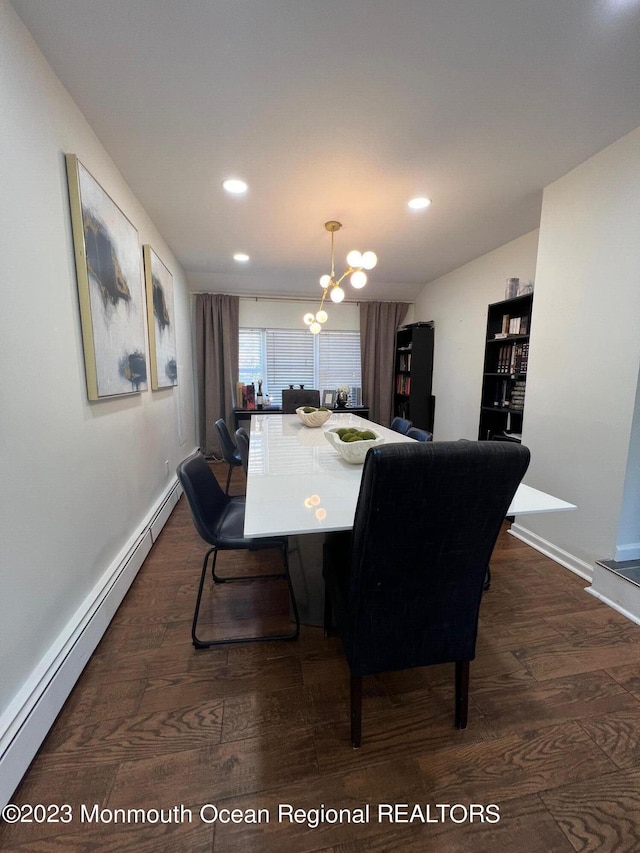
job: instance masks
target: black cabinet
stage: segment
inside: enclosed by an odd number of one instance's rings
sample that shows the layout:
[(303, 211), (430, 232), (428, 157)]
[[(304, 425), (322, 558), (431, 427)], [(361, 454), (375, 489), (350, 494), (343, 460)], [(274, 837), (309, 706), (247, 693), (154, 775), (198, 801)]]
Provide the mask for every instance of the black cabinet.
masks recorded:
[(528, 294), (488, 305), (487, 325), (478, 439), (483, 439), (521, 441), (532, 312), (533, 294)]
[(432, 395), (432, 383), (434, 340), (434, 328), (431, 322), (418, 322), (400, 328), (396, 335), (394, 404), (393, 409), (394, 416), (404, 417), (412, 421), (414, 426), (433, 433), (434, 407), (434, 399)]

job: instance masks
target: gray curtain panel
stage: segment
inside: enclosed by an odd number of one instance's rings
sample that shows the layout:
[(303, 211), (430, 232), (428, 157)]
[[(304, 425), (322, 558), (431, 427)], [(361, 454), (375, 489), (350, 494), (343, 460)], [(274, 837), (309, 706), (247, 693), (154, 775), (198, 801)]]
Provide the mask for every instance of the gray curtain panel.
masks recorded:
[(235, 296), (205, 293), (196, 295), (195, 314), (199, 427), (199, 439), (201, 448), (206, 455), (221, 455), (215, 422), (219, 418), (225, 419), (232, 429), (233, 425), (232, 411), (234, 406), (235, 387), (238, 380), (239, 343), (239, 298)]
[(405, 303), (375, 302), (360, 302), (360, 328), (362, 383), (363, 403), (369, 406), (369, 419), (384, 426), (389, 426), (393, 412), (395, 340), (396, 332), (407, 313), (409, 305)]

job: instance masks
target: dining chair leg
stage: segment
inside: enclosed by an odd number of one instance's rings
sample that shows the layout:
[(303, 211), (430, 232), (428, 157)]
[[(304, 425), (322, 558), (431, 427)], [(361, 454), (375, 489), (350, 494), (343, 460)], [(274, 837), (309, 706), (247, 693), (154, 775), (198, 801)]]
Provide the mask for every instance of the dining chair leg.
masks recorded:
[[(286, 542), (282, 546), (282, 552), (285, 572), (250, 576), (244, 575), (222, 578), (215, 574), (215, 562), (217, 558), (218, 550), (215, 546), (208, 550), (204, 557), (193, 620), (192, 625), (192, 641), (195, 648), (202, 649), (217, 645), (265, 641), (286, 640), (293, 640), (298, 638), (300, 629), (300, 622), (298, 609), (294, 591), (289, 571), (288, 558), (288, 548)], [(238, 637), (210, 640), (203, 640), (197, 636), (197, 625), (209, 558), (212, 553), (214, 554), (212, 570), (212, 575), (215, 583), (224, 583), (234, 581), (241, 581), (286, 579), (295, 624), (292, 631), (282, 634), (261, 635), (246, 637)]]
[(286, 541), (283, 547), (283, 560), (285, 567), (286, 578), (288, 586), (291, 605), (293, 612), (295, 624), (295, 629), (293, 633), (289, 638), (292, 639), (296, 639), (299, 635), (300, 621), (296, 598), (289, 570), (288, 551), (288, 544)]
[(352, 747), (357, 750), (361, 745), (362, 700), (362, 676), (351, 676), (350, 683), (351, 730), (351, 735)]
[[(203, 648), (207, 646), (207, 644), (200, 641), (196, 634), (197, 623), (201, 602), (204, 583), (206, 575), (208, 561), (210, 554), (216, 552), (216, 548), (211, 548), (206, 553), (203, 562), (197, 597), (192, 626), (192, 639), (193, 645), (197, 648)], [(215, 556), (214, 558), (214, 565), (215, 563)]]
[(330, 636), (332, 625), (332, 609), (330, 596), (325, 585), (324, 596), (324, 616), (323, 621), (324, 633), (324, 637), (327, 638)]
[(468, 661), (456, 661), (455, 666), (455, 724), (458, 729), (465, 729), (467, 726), (468, 714), (468, 704), (469, 682), (470, 662)]
[(230, 483), (233, 467), (230, 463), (229, 465), (227, 478), (225, 492), (227, 495), (229, 492)]
[(491, 584), (491, 575), (490, 566), (488, 565), (486, 569), (485, 577), (483, 585), (483, 590), (486, 591), (490, 588)]
[(226, 582), (226, 579), (221, 577), (216, 574), (215, 570), (218, 552), (217, 548), (212, 548), (209, 554), (213, 552), (213, 558), (211, 570), (212, 580), (217, 584), (221, 584)]

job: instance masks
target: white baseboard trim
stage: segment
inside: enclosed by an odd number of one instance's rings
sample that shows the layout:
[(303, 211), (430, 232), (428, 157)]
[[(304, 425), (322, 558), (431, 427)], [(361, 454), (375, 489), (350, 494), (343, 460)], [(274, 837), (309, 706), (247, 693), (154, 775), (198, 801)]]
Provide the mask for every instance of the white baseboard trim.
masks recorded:
[(640, 560), (640, 543), (631, 543), (616, 548), (613, 559), (617, 562), (621, 562), (633, 560)]
[(0, 807), (6, 805), (21, 780), (85, 666), (98, 644), (177, 501), (182, 490), (175, 476), (141, 524), (77, 610), (0, 718)]
[(640, 626), (640, 617), (627, 609), (613, 599), (602, 593), (597, 591), (592, 587), (588, 587), (584, 590), (604, 603), (631, 621)]
[(593, 577), (593, 567), (589, 564), (518, 524), (514, 522), (508, 532), (516, 538), (524, 542), (587, 581), (591, 582)]

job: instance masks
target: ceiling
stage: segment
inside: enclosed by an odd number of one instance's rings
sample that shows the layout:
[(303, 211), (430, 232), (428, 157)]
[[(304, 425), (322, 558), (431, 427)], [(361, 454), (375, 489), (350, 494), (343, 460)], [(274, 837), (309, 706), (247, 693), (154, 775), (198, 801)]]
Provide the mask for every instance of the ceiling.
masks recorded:
[[(192, 291), (319, 296), (318, 275), (329, 271), (330, 239), (323, 222), (336, 218), (344, 224), (336, 239), (336, 271), (340, 273), (349, 248), (374, 249), (380, 260), (364, 290), (350, 292), (347, 298), (412, 300), (425, 283), (539, 226), (542, 188), (640, 124), (640, 0), (226, 0), (13, 0), (13, 4), (47, 59), (182, 265)], [(228, 176), (241, 177), (250, 185), (244, 197), (227, 196), (220, 184)], [(432, 205), (421, 213), (407, 209), (407, 201), (416, 194), (431, 197)], [(240, 250), (252, 256), (242, 267), (231, 257)]]

